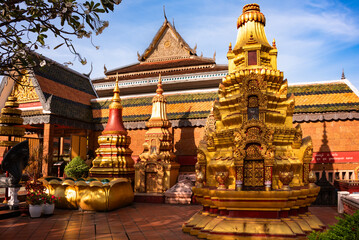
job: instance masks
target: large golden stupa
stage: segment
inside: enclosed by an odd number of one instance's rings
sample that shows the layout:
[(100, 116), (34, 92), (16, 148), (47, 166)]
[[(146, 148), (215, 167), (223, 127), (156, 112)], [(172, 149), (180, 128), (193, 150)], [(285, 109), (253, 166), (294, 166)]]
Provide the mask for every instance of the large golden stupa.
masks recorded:
[(197, 181), (193, 190), (197, 200), (204, 208), (183, 225), (183, 231), (200, 238), (215, 239), (284, 239), (303, 238), (313, 230), (322, 230), (324, 226), (319, 219), (308, 211), (308, 207), (316, 198), (320, 188), (314, 184), (315, 176), (310, 171), (310, 162), (312, 158), (312, 142), (310, 137), (302, 138), (301, 126), (294, 127), (292, 121), (295, 104), (294, 96), (287, 96), (288, 81), (283, 80), (283, 72), (277, 70), (277, 50), (274, 40), (272, 46), (268, 43), (264, 29), (266, 20), (258, 4), (249, 4), (244, 6), (243, 11), (237, 22), (238, 33), (236, 43), (233, 48), (230, 44), (227, 56), (229, 63), (229, 72), (220, 85), (218, 91), (219, 99), (215, 101), (212, 113), (208, 119), (204, 140), (199, 145), (196, 165)]

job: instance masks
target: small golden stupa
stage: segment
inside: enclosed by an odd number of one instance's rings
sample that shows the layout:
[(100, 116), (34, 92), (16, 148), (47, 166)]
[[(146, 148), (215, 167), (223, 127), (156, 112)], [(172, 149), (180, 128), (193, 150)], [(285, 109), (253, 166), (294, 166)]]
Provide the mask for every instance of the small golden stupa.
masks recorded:
[(166, 99), (163, 93), (161, 76), (160, 74), (156, 92), (157, 93), (152, 100), (152, 114), (145, 126), (149, 128), (145, 135), (144, 152), (139, 156), (140, 161), (135, 164), (135, 191), (141, 193), (162, 193), (164, 192), (175, 184), (178, 176), (179, 164), (175, 162), (175, 156), (173, 152), (173, 137), (169, 129), (171, 125), (167, 118), (166, 103)]
[(0, 147), (4, 147), (8, 148), (5, 150), (7, 150), (11, 147), (19, 143), (18, 141), (13, 141), (11, 140), (11, 136), (16, 137), (20, 137), (24, 135), (25, 133), (25, 128), (17, 126), (17, 125), (21, 125), (23, 124), (23, 120), (21, 116), (22, 111), (20, 109), (16, 109), (19, 107), (19, 103), (17, 103), (17, 98), (14, 96), (10, 95), (7, 100), (3, 109), (1, 109), (0, 126), (0, 136), (7, 136), (7, 139), (4, 139), (0, 141)]
[(101, 136), (99, 136), (98, 141), (100, 146), (96, 151), (96, 157), (93, 161), (93, 166), (90, 170), (90, 176), (95, 177), (122, 177), (134, 180), (134, 162), (131, 156), (132, 151), (129, 147), (131, 140), (123, 124), (122, 115), (122, 109), (121, 100), (119, 95), (120, 91), (118, 85), (118, 79), (117, 77), (114, 91), (114, 95), (109, 106), (109, 117), (108, 122)]
[(314, 230), (322, 230), (324, 226), (319, 219), (308, 211), (308, 207), (316, 198), (320, 188), (314, 184), (315, 178), (309, 167), (312, 156), (312, 142), (310, 137), (303, 138), (300, 126), (293, 127), (293, 115), (295, 104), (294, 96), (287, 97), (288, 80), (283, 80), (283, 72), (277, 70), (277, 50), (274, 40), (272, 46), (268, 43), (264, 29), (266, 20), (258, 4), (249, 4), (244, 6), (243, 11), (237, 22), (238, 33), (236, 43), (233, 48), (230, 44), (227, 56), (229, 63), (229, 72), (220, 85), (218, 91), (219, 99), (214, 102), (212, 126), (206, 126), (205, 140), (198, 147), (196, 170), (197, 181), (193, 191), (196, 199), (204, 208), (183, 225), (183, 231), (200, 238), (215, 239), (284, 239), (303, 238)]

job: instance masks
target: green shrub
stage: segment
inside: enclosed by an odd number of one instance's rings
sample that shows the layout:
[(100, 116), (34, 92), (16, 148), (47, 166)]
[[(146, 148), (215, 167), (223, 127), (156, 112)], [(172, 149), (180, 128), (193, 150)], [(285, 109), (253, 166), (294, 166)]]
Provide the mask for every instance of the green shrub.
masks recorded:
[(323, 232), (312, 232), (308, 237), (309, 240), (359, 240), (359, 211), (357, 211), (352, 215), (346, 215), (342, 218), (337, 217), (338, 221), (338, 223), (332, 226), (329, 226), (329, 229)]
[(66, 166), (64, 170), (67, 176), (72, 178), (77, 179), (83, 177), (87, 177), (89, 169), (88, 165), (81, 159), (82, 158), (78, 156), (74, 158), (66, 165)]

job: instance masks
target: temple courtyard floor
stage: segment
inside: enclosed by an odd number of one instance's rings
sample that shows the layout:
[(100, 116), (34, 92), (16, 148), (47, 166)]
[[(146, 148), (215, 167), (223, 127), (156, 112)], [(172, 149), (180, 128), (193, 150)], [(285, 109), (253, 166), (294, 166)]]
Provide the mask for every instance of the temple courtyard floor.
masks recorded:
[[(133, 203), (132, 205), (109, 212), (83, 212), (76, 210), (65, 210), (55, 209), (55, 213), (51, 216), (32, 219), (28, 216), (23, 216), (0, 220), (0, 240), (21, 240), (32, 239), (36, 240), (49, 239), (59, 240), (72, 239), (118, 239), (122, 240), (149, 239), (196, 239), (196, 237), (191, 236), (182, 232), (181, 228), (182, 224), (192, 216), (196, 212), (201, 209), (201, 205), (180, 205), (137, 203)], [(337, 222), (335, 218), (338, 214), (335, 207), (310, 207), (311, 212), (319, 217), (323, 223), (331, 225)]]

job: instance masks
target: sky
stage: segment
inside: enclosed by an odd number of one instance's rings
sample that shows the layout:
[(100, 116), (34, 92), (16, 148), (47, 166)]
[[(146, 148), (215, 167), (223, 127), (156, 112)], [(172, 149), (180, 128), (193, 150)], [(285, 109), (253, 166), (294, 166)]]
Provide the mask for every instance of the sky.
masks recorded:
[[(40, 53), (61, 63), (71, 61), (75, 64), (69, 66), (80, 73), (88, 73), (93, 64), (92, 79), (104, 76), (104, 64), (110, 70), (138, 62), (137, 57), (137, 51), (141, 55), (149, 45), (164, 21), (163, 5), (168, 20), (175, 25), (176, 29), (192, 49), (197, 43), (197, 55), (203, 53), (203, 57), (212, 57), (216, 51), (216, 64), (227, 64), (226, 54), (230, 42), (235, 43), (237, 33), (236, 24), (237, 18), (241, 15), (243, 6), (254, 1), (238, 0), (140, 0), (122, 0), (121, 4), (116, 6), (114, 12), (104, 15), (103, 19), (109, 21), (109, 27), (100, 35), (93, 37), (92, 41), (95, 46), (99, 46), (98, 50), (92, 45), (90, 39), (74, 39), (75, 48), (87, 59), (88, 64), (83, 67), (64, 46), (56, 50), (40, 49)], [(256, 0), (266, 18), (265, 30), (269, 43), (275, 38), (278, 51), (278, 69), (283, 72), (289, 83), (317, 82), (340, 79), (343, 68), (346, 77), (355, 87), (359, 88), (359, 5), (358, 0), (348, 0), (344, 1), (332, 0)], [(49, 38), (51, 46), (56, 46), (58, 40)]]

